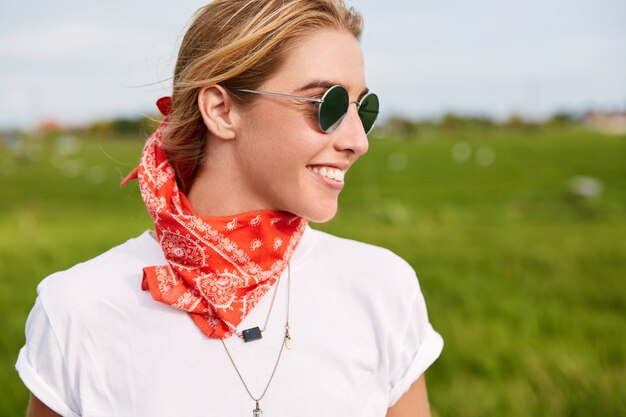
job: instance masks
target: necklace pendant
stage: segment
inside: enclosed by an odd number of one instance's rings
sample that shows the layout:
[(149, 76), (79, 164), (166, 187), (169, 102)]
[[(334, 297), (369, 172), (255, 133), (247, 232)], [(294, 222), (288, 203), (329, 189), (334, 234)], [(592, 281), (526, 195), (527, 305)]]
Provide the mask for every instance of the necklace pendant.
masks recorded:
[(253, 411), (253, 417), (261, 417), (262, 415), (262, 410), (259, 408), (258, 401), (256, 403), (256, 407)]
[(245, 342), (249, 342), (263, 338), (260, 330), (259, 327), (252, 327), (254, 328), (247, 329), (242, 332), (243, 337)]
[(293, 342), (291, 338), (286, 338), (285, 340), (285, 344), (288, 349), (293, 349)]

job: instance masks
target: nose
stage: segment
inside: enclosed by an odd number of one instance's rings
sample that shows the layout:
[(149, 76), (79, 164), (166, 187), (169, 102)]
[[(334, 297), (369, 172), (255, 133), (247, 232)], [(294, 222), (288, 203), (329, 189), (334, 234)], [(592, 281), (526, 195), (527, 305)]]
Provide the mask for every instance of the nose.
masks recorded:
[(341, 124), (335, 132), (336, 136), (335, 145), (335, 149), (342, 151), (349, 151), (355, 154), (355, 159), (364, 154), (368, 151), (369, 145), (368, 139), (358, 114), (356, 102), (352, 102), (355, 106), (350, 105), (347, 113)]

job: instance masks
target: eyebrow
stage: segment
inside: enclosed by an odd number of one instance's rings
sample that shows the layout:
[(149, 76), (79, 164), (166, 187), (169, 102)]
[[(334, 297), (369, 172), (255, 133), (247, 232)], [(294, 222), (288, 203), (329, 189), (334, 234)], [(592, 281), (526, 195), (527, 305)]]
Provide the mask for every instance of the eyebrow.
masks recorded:
[[(327, 89), (331, 87), (341, 83), (321, 80), (314, 80), (300, 88), (295, 91), (298, 92), (303, 92), (312, 90), (317, 89)], [(369, 88), (365, 88), (359, 96), (360, 98), (369, 92)]]

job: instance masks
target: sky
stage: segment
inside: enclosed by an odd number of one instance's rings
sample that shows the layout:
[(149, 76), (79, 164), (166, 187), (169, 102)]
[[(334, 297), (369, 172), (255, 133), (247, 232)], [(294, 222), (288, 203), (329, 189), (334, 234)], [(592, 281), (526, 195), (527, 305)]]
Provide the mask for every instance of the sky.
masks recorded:
[[(545, 118), (558, 111), (580, 112), (587, 109), (626, 110), (626, 0), (430, 0), (347, 0), (364, 16), (365, 27), (362, 43), (368, 87), (380, 96), (382, 117), (399, 116), (413, 118), (437, 117), (448, 111), (503, 119), (514, 113), (533, 119)], [(4, 1), (0, 6), (0, 129), (33, 127), (45, 120), (54, 120), (66, 126), (78, 126), (95, 120), (116, 117), (135, 117), (156, 112), (155, 100), (171, 93), (171, 78), (179, 44), (192, 15), (205, 2), (188, 0), (110, 1), (66, 0), (61, 2), (33, 1)]]

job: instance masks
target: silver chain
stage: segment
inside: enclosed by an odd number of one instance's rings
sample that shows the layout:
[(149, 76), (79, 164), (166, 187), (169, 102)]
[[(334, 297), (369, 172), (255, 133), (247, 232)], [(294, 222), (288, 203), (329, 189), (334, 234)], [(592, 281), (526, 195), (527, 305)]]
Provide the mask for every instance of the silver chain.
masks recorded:
[[(278, 280), (275, 287), (276, 287), (272, 299), (268, 313), (263, 328), (260, 330), (262, 334), (265, 330), (267, 326), (268, 321), (271, 314), (272, 308), (273, 307), (275, 298), (278, 291), (278, 287), (280, 282), (281, 277), (279, 276)], [(244, 337), (242, 333), (237, 332), (235, 328), (234, 332), (240, 339), (244, 339)]]
[[(264, 390), (262, 394), (258, 399), (253, 396), (244, 380), (231, 355), (223, 339), (221, 337), (220, 339), (228, 355), (228, 356), (236, 371), (246, 390), (252, 399), (256, 402), (258, 408), (258, 403), (264, 396), (272, 380), (276, 370), (285, 345), (286, 339), (290, 339), (289, 328), (289, 316), (290, 294), (290, 284), (291, 280), (290, 275), (290, 266), (288, 263), (287, 267), (288, 271), (288, 296), (287, 313), (287, 317), (285, 329), (285, 336), (275, 364), (272, 373)], [(276, 295), (277, 289), (274, 295)]]

